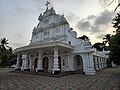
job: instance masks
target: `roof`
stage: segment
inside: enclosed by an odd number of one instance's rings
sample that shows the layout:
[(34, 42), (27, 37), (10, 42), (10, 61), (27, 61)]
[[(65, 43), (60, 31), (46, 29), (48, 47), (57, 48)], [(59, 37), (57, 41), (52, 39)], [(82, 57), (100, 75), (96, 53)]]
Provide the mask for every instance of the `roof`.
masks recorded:
[(45, 43), (41, 44), (29, 45), (17, 48), (12, 52), (14, 53), (18, 53), (24, 51), (36, 49), (41, 49), (53, 47), (61, 47), (71, 49), (75, 48), (74, 47), (73, 45), (65, 43), (58, 41), (56, 41), (54, 42)]

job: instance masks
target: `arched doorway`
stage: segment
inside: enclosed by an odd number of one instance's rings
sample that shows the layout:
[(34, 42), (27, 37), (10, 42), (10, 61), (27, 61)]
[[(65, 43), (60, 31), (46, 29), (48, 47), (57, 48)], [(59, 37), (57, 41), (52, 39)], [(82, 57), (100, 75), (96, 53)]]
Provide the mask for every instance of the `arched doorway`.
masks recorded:
[(79, 55), (75, 55), (74, 58), (74, 68), (77, 70), (83, 70), (83, 60), (81, 56)]
[(34, 72), (37, 67), (38, 59), (38, 58), (35, 58), (34, 65)]
[(60, 71), (61, 69), (61, 58), (62, 57), (58, 56), (58, 64)]
[(44, 72), (48, 72), (48, 57), (44, 57), (42, 63), (42, 67), (43, 65)]

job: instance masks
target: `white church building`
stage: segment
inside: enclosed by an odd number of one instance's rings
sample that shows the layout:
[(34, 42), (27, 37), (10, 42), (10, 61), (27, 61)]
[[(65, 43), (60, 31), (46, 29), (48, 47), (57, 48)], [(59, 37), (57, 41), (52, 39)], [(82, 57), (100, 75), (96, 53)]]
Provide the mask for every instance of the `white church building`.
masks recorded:
[[(77, 38), (77, 34), (76, 31), (73, 31), (65, 17), (62, 15), (56, 14), (56, 13), (52, 6), (52, 8), (48, 9), (48, 4), (50, 3), (47, 3), (47, 7), (46, 11), (42, 14), (40, 14), (39, 19), (38, 17), (39, 22), (37, 26), (38, 27), (34, 27), (32, 34), (31, 40), (29, 45), (17, 48), (14, 50), (14, 54), (17, 54), (17, 60), (15, 70), (29, 71), (42, 72), (49, 72), (53, 74), (57, 74), (68, 71), (72, 71), (81, 70), (87, 75), (95, 75), (97, 71), (106, 67), (107, 67), (106, 61), (107, 59), (106, 55), (98, 52), (93, 48), (92, 47), (91, 43), (88, 38), (86, 38), (83, 40), (79, 38)], [(21, 59), (22, 61), (22, 65), (20, 64)]]

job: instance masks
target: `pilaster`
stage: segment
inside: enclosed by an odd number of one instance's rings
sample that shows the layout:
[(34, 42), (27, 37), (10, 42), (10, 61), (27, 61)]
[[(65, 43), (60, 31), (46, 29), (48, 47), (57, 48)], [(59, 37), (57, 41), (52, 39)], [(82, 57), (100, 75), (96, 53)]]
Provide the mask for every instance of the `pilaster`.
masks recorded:
[(96, 73), (96, 71), (94, 65), (93, 59), (93, 55), (88, 53), (87, 56), (88, 61), (87, 59), (88, 64), (86, 69), (84, 70), (86, 75), (95, 75)]

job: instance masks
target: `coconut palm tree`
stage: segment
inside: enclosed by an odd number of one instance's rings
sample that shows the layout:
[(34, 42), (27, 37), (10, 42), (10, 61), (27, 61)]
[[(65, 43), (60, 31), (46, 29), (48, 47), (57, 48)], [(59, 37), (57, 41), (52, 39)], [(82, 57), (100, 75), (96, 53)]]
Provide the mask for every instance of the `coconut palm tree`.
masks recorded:
[(109, 6), (114, 2), (117, 2), (117, 5), (115, 9), (114, 10), (115, 12), (118, 8), (119, 6), (120, 8), (120, 0), (99, 0), (102, 4), (108, 7)]
[(9, 56), (10, 55), (10, 51), (8, 49), (9, 45), (8, 47), (8, 39), (4, 38), (3, 37), (0, 41), (0, 64), (3, 65), (7, 65)]
[(111, 34), (106, 34), (103, 39), (104, 41), (103, 42), (106, 46), (107, 42), (109, 44), (111, 36)]
[(118, 15), (116, 16), (115, 17), (112, 22), (114, 28), (116, 28), (116, 32), (115, 30), (116, 33), (120, 32), (120, 12), (116, 14)]
[(0, 63), (3, 67), (4, 66), (8, 65), (9, 54), (10, 55), (8, 50), (4, 50), (1, 54), (0, 56), (1, 58), (1, 63)]
[(0, 42), (1, 44), (1, 48), (4, 50), (6, 50), (7, 46), (8, 48), (7, 44), (9, 44), (8, 41), (8, 39), (4, 38), (3, 39), (2, 38)]
[[(118, 1), (118, 5), (116, 7), (114, 11), (115, 11), (119, 8), (117, 7), (120, 7), (120, 0), (117, 0)], [(107, 5), (109, 6), (110, 5), (115, 1), (116, 3), (116, 0), (113, 0)]]

